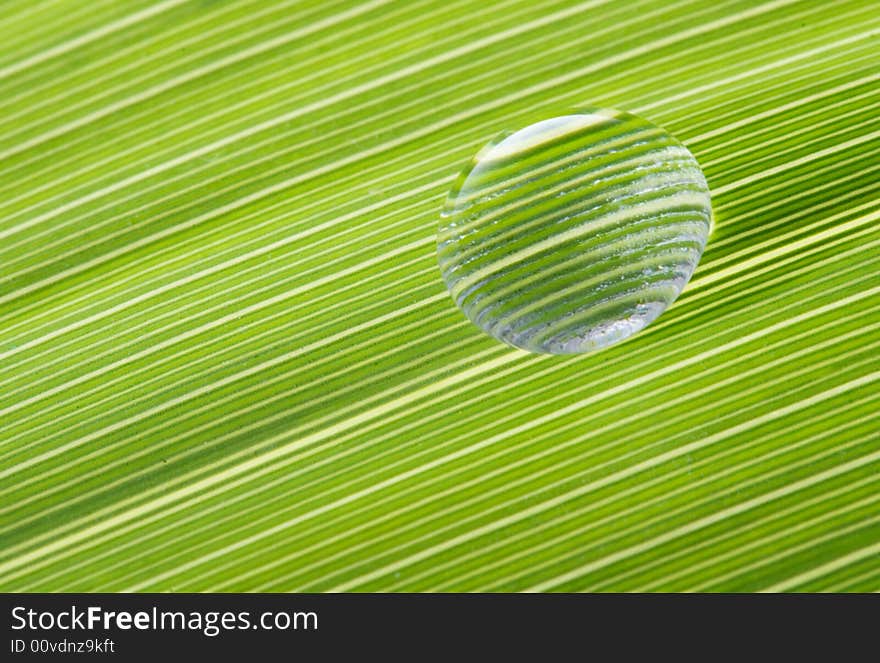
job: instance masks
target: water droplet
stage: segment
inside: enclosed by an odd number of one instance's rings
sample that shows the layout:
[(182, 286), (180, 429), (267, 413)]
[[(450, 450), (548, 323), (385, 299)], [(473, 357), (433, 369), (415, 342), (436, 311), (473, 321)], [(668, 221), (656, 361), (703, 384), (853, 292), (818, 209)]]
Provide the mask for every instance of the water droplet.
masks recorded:
[(669, 133), (630, 113), (608, 110), (592, 110), (542, 121), (514, 133), (502, 134), (480, 151), (465, 168), (451, 190), (442, 213), (437, 245), (440, 270), (452, 297), (470, 320), (495, 338), (522, 349), (553, 354), (580, 353), (605, 347), (631, 336), (653, 321), (677, 298), (697, 266), (709, 234), (711, 222), (710, 192), (695, 157)]

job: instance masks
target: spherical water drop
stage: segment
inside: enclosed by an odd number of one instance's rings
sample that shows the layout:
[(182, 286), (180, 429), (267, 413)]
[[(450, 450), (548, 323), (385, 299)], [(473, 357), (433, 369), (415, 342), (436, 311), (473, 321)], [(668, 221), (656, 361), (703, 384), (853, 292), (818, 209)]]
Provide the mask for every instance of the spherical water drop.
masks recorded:
[(452, 188), (443, 211), (437, 244), (440, 269), (452, 297), (469, 319), (492, 336), (511, 345), (535, 352), (570, 354), (599, 349), (628, 338), (653, 321), (676, 299), (695, 270), (710, 232), (711, 210), (708, 186), (695, 157), (666, 131), (630, 113), (608, 110), (593, 110), (546, 120), (494, 139), (472, 159)]

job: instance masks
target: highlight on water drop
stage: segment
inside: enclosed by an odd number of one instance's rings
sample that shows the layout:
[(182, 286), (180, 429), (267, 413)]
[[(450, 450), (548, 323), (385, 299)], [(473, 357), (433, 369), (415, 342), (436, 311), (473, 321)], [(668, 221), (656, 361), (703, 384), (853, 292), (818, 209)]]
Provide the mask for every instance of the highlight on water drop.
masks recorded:
[(693, 273), (704, 250), (711, 227), (710, 192), (695, 156), (666, 131), (630, 113), (596, 109), (540, 121), (513, 133), (502, 134), (481, 150), (462, 172), (450, 192), (442, 213), (436, 245), (440, 270), (454, 301), (469, 319), (491, 336), (519, 348), (539, 353), (572, 354), (600, 349), (628, 338), (650, 324), (677, 298)]

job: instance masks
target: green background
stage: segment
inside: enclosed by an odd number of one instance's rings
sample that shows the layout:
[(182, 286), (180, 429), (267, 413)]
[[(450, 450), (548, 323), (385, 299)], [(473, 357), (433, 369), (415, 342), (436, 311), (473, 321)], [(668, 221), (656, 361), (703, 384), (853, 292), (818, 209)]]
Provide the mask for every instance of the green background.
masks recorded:
[[(3, 3), (0, 15), (0, 588), (7, 591), (568, 590), (880, 590), (880, 360), (880, 141), (880, 13), (875, 2), (777, 1), (347, 2), (20, 0)], [(579, 357), (536, 356), (509, 348), (480, 333), (456, 308), (442, 284), (435, 258), (435, 233), (445, 194), (463, 164), (494, 134), (589, 105), (632, 111), (669, 130), (696, 155), (711, 187), (716, 226), (699, 268), (680, 300), (646, 331), (612, 349)]]

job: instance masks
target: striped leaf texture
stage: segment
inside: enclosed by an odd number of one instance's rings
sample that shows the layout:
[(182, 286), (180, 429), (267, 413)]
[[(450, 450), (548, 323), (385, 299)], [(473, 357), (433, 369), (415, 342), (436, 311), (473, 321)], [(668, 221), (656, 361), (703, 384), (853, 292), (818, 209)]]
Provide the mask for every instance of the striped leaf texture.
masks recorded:
[[(880, 126), (880, 15), (875, 1), (611, 0), (328, 0), (6, 0), (0, 13), (0, 589), (11, 591), (870, 591), (880, 589)], [(438, 266), (437, 231), (446, 198), (462, 168), (495, 136), (590, 107), (628, 111), (667, 131), (698, 160), (712, 196), (713, 230), (699, 264), (679, 299), (644, 331), (600, 351), (567, 356), (530, 353), (492, 339), (465, 317), (450, 296)]]

